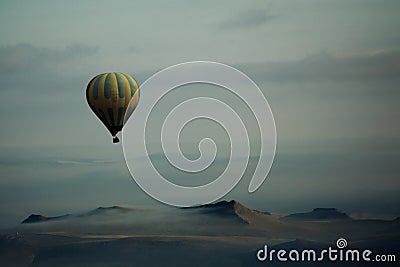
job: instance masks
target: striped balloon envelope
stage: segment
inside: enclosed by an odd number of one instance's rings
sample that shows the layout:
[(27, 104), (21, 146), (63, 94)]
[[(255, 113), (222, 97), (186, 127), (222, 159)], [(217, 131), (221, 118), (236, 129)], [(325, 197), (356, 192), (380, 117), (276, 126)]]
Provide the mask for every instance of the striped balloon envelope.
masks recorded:
[(86, 88), (86, 95), (87, 101), (91, 109), (105, 126), (114, 138), (113, 139), (114, 143), (120, 142), (116, 136), (116, 134), (123, 129), (124, 116), (131, 100), (132, 100), (130, 107), (130, 114), (137, 105), (139, 98), (139, 88), (137, 83), (133, 77), (127, 74), (116, 72), (106, 73), (100, 74), (91, 79)]

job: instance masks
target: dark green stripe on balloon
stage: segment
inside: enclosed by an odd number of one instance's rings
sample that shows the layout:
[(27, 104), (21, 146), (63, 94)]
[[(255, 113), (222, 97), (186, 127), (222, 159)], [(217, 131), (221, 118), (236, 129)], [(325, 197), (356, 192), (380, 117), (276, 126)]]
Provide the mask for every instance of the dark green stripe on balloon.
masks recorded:
[(112, 108), (108, 108), (108, 114), (111, 120), (111, 124), (112, 126), (116, 126), (115, 124), (113, 110)]
[(124, 108), (123, 107), (119, 107), (121, 108), (118, 108), (118, 112), (117, 123), (120, 125), (122, 125), (122, 121), (120, 120), (122, 120), (122, 116)]
[(104, 89), (104, 96), (107, 100), (108, 99), (111, 97), (111, 75), (109, 74), (105, 74), (107, 75), (105, 80)]
[(118, 87), (118, 93), (120, 98), (123, 98), (125, 95), (124, 87), (124, 83), (122, 79), (121, 74), (117, 73), (115, 73), (117, 81)]

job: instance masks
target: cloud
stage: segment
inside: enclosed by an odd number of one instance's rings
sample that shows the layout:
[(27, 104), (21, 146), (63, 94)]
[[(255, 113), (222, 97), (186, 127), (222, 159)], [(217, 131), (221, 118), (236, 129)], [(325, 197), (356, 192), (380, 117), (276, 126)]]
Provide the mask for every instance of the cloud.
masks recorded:
[(93, 160), (83, 159), (81, 160), (58, 160), (54, 161), (58, 164), (63, 165), (93, 165), (98, 164), (102, 165), (107, 164), (112, 164), (118, 162), (114, 160)]
[(387, 81), (400, 79), (400, 51), (394, 51), (390, 52), (382, 50), (377, 50), (364, 53), (346, 56), (336, 56), (326, 53), (313, 55), (297, 61), (277, 62), (261, 62), (255, 63), (239, 64), (238, 67), (256, 79), (268, 82), (283, 82), (316, 81), (325, 81), (356, 80), (363, 81), (372, 80)]
[(230, 18), (219, 23), (218, 26), (221, 28), (227, 29), (244, 28), (250, 28), (259, 26), (265, 23), (275, 19), (277, 17), (276, 15), (268, 14), (268, 12), (263, 9), (252, 9), (254, 10), (249, 10), (238, 13), (234, 16)]
[(94, 54), (98, 51), (98, 47), (94, 46), (89, 46), (81, 44), (76, 44), (67, 46), (63, 49), (56, 49), (44, 47), (40, 47), (25, 43), (5, 46), (0, 46), (0, 73), (9, 73), (29, 71), (35, 69), (42, 67), (50, 67), (56, 64), (70, 60)]

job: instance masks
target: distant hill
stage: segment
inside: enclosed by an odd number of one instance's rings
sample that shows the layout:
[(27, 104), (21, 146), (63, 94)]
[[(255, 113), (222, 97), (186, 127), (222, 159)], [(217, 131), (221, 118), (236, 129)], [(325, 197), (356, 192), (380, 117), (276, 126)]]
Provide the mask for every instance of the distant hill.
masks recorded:
[(254, 222), (256, 217), (265, 217), (271, 214), (267, 212), (258, 212), (260, 211), (250, 209), (243, 205), (239, 202), (235, 200), (229, 201), (222, 201), (215, 203), (207, 204), (199, 206), (187, 208), (188, 209), (196, 210), (204, 214), (214, 215), (215, 216), (236, 218), (247, 224), (250, 224)]
[(80, 217), (86, 217), (91, 216), (102, 215), (120, 213), (125, 213), (135, 211), (139, 211), (142, 209), (137, 209), (125, 207), (117, 206), (113, 206), (109, 207), (99, 207), (95, 209), (85, 213), (76, 215), (72, 215), (68, 214), (59, 216), (51, 217), (46, 215), (38, 214), (32, 214), (21, 222), (23, 224), (35, 223), (52, 221), (75, 217), (77, 218)]
[(80, 217), (89, 216), (106, 214), (111, 213), (125, 213), (135, 211), (139, 211), (142, 209), (136, 209), (127, 207), (117, 206), (111, 206), (109, 207), (99, 207), (86, 213), (79, 215)]
[(49, 221), (58, 220), (66, 218), (70, 216), (69, 214), (58, 216), (53, 217), (49, 217), (45, 215), (37, 214), (32, 214), (20, 223), (24, 224), (31, 223), (36, 223), (40, 222)]
[[(164, 227), (171, 224), (173, 229), (175, 221), (191, 221), (191, 223), (201, 222), (202, 223), (206, 220), (216, 224), (225, 225), (229, 220), (233, 223), (246, 224), (263, 228), (264, 231), (268, 231), (272, 233), (275, 231), (282, 230), (288, 231), (292, 222), (312, 222), (336, 220), (345, 220), (363, 223), (381, 223), (373, 220), (354, 220), (344, 212), (335, 208), (316, 208), (309, 212), (301, 213), (294, 213), (283, 217), (279, 217), (266, 212), (262, 212), (248, 208), (236, 200), (224, 201), (193, 207), (180, 209), (176, 209), (171, 213), (176, 214), (170, 219), (171, 223), (163, 223)], [(100, 207), (81, 214), (69, 214), (58, 216), (49, 216), (41, 214), (31, 214), (20, 223), (25, 224), (41, 223), (53, 221), (60, 221), (66, 219), (73, 221), (77, 224), (83, 222), (82, 220), (89, 222), (89, 217), (91, 222), (104, 221), (110, 222), (115, 219), (121, 221), (126, 219), (127, 221), (132, 220), (139, 221), (145, 217), (149, 219), (158, 217), (169, 216), (165, 211), (153, 210), (146, 210), (142, 209), (118, 206), (112, 206), (108, 207)], [(397, 218), (387, 222), (397, 223), (400, 219)], [(190, 211), (191, 216), (178, 210), (182, 210)], [(145, 216), (144, 211), (148, 211)], [(386, 221), (381, 222), (386, 223)]]
[(297, 213), (291, 214), (282, 218), (284, 220), (302, 220), (307, 221), (328, 220), (347, 219), (351, 219), (346, 213), (335, 208), (316, 208), (310, 212), (302, 213)]

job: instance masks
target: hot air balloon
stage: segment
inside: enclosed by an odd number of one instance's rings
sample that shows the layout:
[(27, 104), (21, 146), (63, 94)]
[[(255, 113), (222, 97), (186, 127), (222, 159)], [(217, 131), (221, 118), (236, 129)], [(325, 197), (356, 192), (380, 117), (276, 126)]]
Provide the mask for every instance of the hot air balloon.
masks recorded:
[[(129, 116), (131, 114), (139, 101), (139, 90), (138, 85), (134, 78), (130, 75), (118, 72), (108, 73), (100, 74), (91, 79), (86, 88), (86, 95), (87, 101), (91, 109), (105, 126), (113, 137), (113, 143), (118, 143), (119, 140), (116, 134), (123, 129), (124, 117), (129, 104), (129, 106)], [(128, 103), (132, 100), (131, 104)]]

